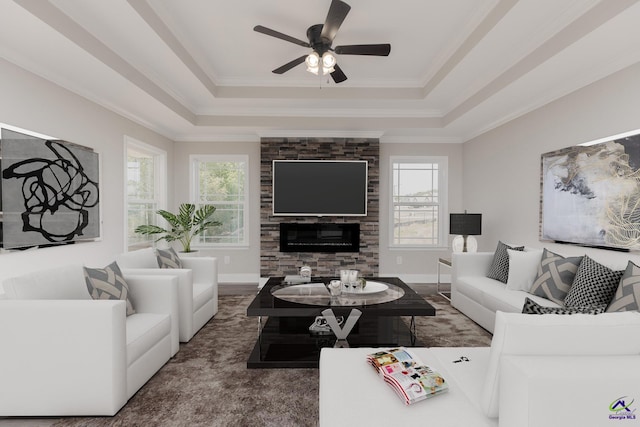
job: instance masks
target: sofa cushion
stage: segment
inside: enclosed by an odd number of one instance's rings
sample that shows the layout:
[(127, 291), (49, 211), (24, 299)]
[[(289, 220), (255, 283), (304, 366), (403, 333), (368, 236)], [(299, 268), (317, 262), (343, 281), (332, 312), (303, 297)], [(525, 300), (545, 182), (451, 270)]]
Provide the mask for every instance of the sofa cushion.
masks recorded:
[(503, 283), (507, 283), (509, 272), (509, 258), (507, 250), (509, 249), (521, 251), (524, 251), (524, 246), (514, 247), (507, 245), (500, 241), (499, 240), (492, 263), (486, 277), (498, 280)]
[(578, 269), (583, 257), (573, 257), (567, 258), (544, 249), (536, 278), (530, 290), (531, 294), (547, 298), (553, 301), (559, 305), (564, 305), (564, 301), (568, 292), (571, 287)]
[(123, 253), (116, 257), (116, 261), (121, 269), (140, 268), (158, 268), (158, 264), (154, 248), (146, 248), (139, 250)]
[(595, 261), (586, 255), (580, 264), (572, 285), (565, 299), (564, 304), (569, 307), (584, 306), (607, 306), (611, 301), (619, 284), (624, 271), (615, 271)]
[(138, 313), (127, 317), (126, 328), (127, 366), (131, 366), (137, 359), (146, 353), (164, 337), (170, 335), (171, 331), (171, 316), (168, 314), (142, 313)]
[(169, 247), (169, 248), (165, 250), (159, 249), (156, 250), (157, 261), (160, 268), (164, 268), (179, 269), (183, 268), (182, 263), (178, 255), (173, 248)]
[(531, 297), (536, 298), (536, 302), (543, 306), (558, 307), (558, 305), (551, 301), (543, 298), (533, 296), (523, 291), (507, 291), (504, 284), (501, 289), (499, 286), (492, 286), (483, 288), (483, 294), (480, 301), (484, 307), (494, 312), (499, 311), (520, 313), (527, 297)]
[(6, 299), (61, 299), (68, 300), (89, 299), (91, 298), (86, 286), (81, 264), (71, 264), (54, 268), (37, 271), (3, 280), (3, 284)]
[(606, 311), (609, 312), (639, 310), (640, 294), (640, 267), (629, 261), (626, 269), (621, 279), (618, 287), (611, 302)]
[(129, 297), (129, 287), (117, 263), (114, 262), (102, 269), (96, 268), (90, 268), (84, 267), (84, 274), (87, 288), (92, 298), (96, 300), (121, 300), (126, 301), (126, 315), (129, 316), (135, 313), (135, 311)]
[(600, 314), (605, 312), (606, 306), (602, 305), (593, 307), (545, 307), (539, 304), (527, 297), (523, 306), (522, 311), (523, 314), (538, 314), (536, 315), (549, 314), (569, 315), (573, 314)]
[(543, 251), (541, 250), (519, 251), (511, 249), (507, 249), (509, 260), (509, 268), (508, 279), (506, 283), (506, 289), (511, 290), (520, 290), (528, 293), (537, 275), (538, 268), (539, 268)]
[(581, 314), (570, 316), (534, 316), (515, 313), (497, 312), (494, 333), (491, 345), (489, 362), (483, 390), (481, 394), (481, 406), (488, 417), (498, 417), (499, 387), (499, 363), (502, 355), (631, 355), (640, 353), (640, 340), (628, 338), (640, 336), (640, 312), (606, 313), (596, 316)]

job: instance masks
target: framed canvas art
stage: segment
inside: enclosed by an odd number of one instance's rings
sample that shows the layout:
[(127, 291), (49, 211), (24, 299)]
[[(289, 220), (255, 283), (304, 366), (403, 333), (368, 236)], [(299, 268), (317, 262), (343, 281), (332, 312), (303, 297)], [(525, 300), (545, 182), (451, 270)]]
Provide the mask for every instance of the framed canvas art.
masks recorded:
[(92, 240), (100, 237), (99, 196), (98, 184), (99, 170), (98, 154), (89, 148), (59, 140), (47, 140), (2, 128), (0, 148), (2, 156), (1, 178), (2, 190), (2, 236), (4, 249), (20, 249), (32, 247), (69, 243), (82, 240)]
[(575, 146), (543, 154), (541, 158), (541, 240), (547, 240), (599, 247), (632, 250), (640, 250), (640, 133), (630, 136), (589, 146)]

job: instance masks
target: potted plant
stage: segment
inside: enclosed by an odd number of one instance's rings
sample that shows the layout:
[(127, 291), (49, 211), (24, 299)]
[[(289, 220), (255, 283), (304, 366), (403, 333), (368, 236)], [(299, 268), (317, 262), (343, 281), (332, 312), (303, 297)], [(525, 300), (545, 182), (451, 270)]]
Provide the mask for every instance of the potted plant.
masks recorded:
[(170, 229), (166, 229), (156, 225), (141, 225), (136, 228), (134, 232), (146, 235), (164, 234), (155, 241), (166, 240), (167, 242), (178, 241), (183, 245), (183, 252), (192, 252), (191, 247), (191, 242), (194, 236), (199, 235), (210, 228), (221, 225), (221, 223), (211, 218), (217, 208), (211, 205), (204, 205), (197, 210), (194, 204), (186, 203), (180, 205), (178, 215), (164, 210), (158, 210), (157, 213), (165, 219), (170, 225)]

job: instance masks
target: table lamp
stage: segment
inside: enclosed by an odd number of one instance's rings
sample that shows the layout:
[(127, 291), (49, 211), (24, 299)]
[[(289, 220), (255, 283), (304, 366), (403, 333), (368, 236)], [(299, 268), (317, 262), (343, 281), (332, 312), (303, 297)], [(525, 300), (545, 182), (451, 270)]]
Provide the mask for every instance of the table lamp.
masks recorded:
[(457, 235), (453, 240), (452, 245), (453, 252), (477, 252), (477, 240), (472, 236), (477, 235), (481, 235), (481, 230), (482, 214), (476, 213), (467, 213), (465, 210), (465, 213), (450, 213), (450, 234)]

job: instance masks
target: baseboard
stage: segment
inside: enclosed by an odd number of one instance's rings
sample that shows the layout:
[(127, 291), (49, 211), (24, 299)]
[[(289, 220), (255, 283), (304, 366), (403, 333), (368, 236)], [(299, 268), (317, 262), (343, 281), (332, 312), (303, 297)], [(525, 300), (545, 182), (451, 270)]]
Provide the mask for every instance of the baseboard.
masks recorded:
[(260, 279), (259, 274), (243, 273), (238, 274), (218, 274), (218, 283), (233, 284), (235, 283), (240, 284), (255, 283), (259, 283)]

